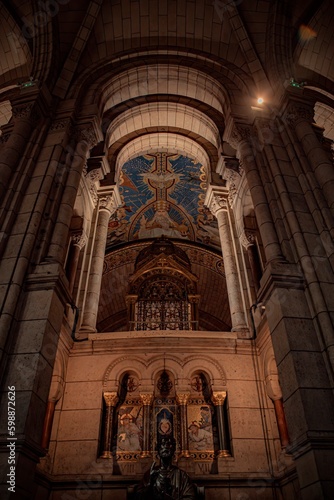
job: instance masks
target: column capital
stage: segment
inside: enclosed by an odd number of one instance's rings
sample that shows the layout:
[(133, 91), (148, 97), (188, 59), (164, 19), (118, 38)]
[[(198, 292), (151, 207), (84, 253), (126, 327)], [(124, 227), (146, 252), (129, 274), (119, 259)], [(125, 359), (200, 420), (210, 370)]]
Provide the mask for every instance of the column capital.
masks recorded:
[(255, 244), (255, 232), (248, 230), (244, 230), (240, 236), (240, 241), (242, 245), (245, 249), (247, 249)]
[(72, 234), (71, 239), (73, 243), (73, 245), (79, 247), (80, 251), (87, 243), (88, 239), (84, 231), (83, 230)]
[(103, 210), (107, 211), (112, 215), (122, 204), (120, 194), (117, 186), (115, 185), (107, 188), (102, 188), (97, 191), (99, 202), (99, 210)]
[(151, 393), (140, 393), (140, 397), (142, 402), (144, 406), (150, 406), (152, 402), (153, 398), (153, 394)]
[(290, 100), (287, 104), (284, 111), (283, 117), (286, 122), (292, 127), (294, 127), (300, 123), (307, 122), (311, 125), (314, 121), (314, 102)]
[(228, 205), (228, 200), (229, 190), (224, 186), (217, 186), (209, 185), (205, 198), (204, 205), (208, 207), (212, 214), (216, 217), (219, 212), (223, 211), (227, 211)]
[(223, 405), (226, 398), (226, 391), (220, 391), (218, 392), (213, 392), (212, 397), (213, 404), (216, 406), (221, 405)]
[(232, 119), (231, 123), (227, 131), (227, 141), (236, 151), (240, 147), (241, 143), (246, 142), (247, 144), (251, 142), (252, 138), (255, 134), (253, 125), (245, 123), (238, 123)]
[(178, 392), (176, 395), (176, 397), (178, 404), (182, 405), (186, 405), (190, 395), (190, 393), (189, 391), (186, 391), (182, 392)]
[(116, 405), (118, 398), (117, 392), (104, 392), (103, 395), (103, 397), (107, 407), (111, 407)]

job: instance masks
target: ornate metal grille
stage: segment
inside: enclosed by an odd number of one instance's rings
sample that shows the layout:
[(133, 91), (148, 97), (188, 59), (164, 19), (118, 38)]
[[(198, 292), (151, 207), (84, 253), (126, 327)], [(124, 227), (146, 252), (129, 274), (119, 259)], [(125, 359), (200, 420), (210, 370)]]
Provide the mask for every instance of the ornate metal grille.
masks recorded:
[(159, 277), (143, 286), (136, 305), (135, 322), (135, 330), (187, 330), (191, 329), (191, 322), (190, 305), (187, 300), (186, 292), (181, 284), (165, 277)]

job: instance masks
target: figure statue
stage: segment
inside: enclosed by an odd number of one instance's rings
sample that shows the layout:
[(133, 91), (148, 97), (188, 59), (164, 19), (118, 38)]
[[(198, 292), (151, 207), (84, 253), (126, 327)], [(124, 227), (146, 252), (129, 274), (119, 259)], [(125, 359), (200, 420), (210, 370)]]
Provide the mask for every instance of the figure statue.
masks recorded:
[(140, 500), (196, 500), (196, 489), (186, 472), (183, 471), (177, 467), (172, 465), (172, 461), (176, 448), (175, 438), (164, 436), (158, 442), (158, 452), (161, 462), (160, 468), (156, 466), (154, 461), (150, 470), (144, 476), (142, 483), (137, 487), (135, 499)]

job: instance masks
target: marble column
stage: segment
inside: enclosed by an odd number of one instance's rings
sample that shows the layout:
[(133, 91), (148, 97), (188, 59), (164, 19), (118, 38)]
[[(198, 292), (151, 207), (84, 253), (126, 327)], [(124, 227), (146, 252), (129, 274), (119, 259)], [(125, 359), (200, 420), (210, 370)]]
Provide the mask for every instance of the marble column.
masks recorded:
[(94, 244), (93, 253), (88, 284), (86, 300), (84, 307), (83, 319), (81, 329), (83, 331), (96, 332), (96, 324), (100, 293), (104, 260), (108, 229), (108, 223), (111, 216), (120, 205), (120, 198), (117, 187), (115, 186), (101, 192), (99, 198), (98, 211), (99, 209), (96, 233), (96, 238)]
[(260, 281), (262, 274), (261, 266), (258, 251), (255, 242), (255, 237), (254, 232), (245, 230), (240, 237), (240, 241), (243, 247), (246, 249), (248, 256), (251, 272), (255, 289), (257, 291), (260, 287)]
[(181, 430), (180, 457), (186, 458), (190, 457), (189, 449), (188, 436), (188, 429), (187, 408), (187, 404), (190, 394), (189, 392), (182, 392), (176, 394), (177, 401), (180, 406), (180, 420)]
[(143, 448), (141, 454), (141, 458), (145, 458), (151, 456), (150, 443), (150, 407), (154, 396), (150, 393), (141, 393), (140, 395), (143, 405)]
[(232, 325), (232, 331), (239, 331), (248, 330), (245, 319), (237, 267), (232, 243), (231, 232), (228, 216), (228, 202), (227, 204), (228, 190), (223, 186), (211, 186), (210, 184), (206, 195), (205, 204), (217, 219), (218, 223), (226, 280), (230, 310)]
[(226, 394), (225, 390), (220, 392), (213, 392), (212, 401), (216, 408), (217, 421), (218, 429), (219, 449), (217, 454), (218, 458), (230, 456), (227, 428), (227, 422), (225, 421), (224, 408), (224, 403), (226, 398)]
[(118, 400), (117, 392), (104, 392), (103, 397), (105, 402), (106, 408), (104, 423), (102, 442), (102, 453), (100, 458), (112, 458), (111, 448), (112, 436), (112, 428), (113, 416), (114, 408)]

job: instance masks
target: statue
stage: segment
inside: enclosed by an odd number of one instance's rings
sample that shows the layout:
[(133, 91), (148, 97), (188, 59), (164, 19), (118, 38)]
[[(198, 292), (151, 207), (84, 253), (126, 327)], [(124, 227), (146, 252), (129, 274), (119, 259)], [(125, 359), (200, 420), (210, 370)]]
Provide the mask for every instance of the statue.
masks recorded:
[(156, 466), (154, 461), (150, 470), (144, 476), (142, 483), (137, 487), (135, 499), (140, 500), (196, 500), (196, 489), (186, 472), (183, 471), (177, 467), (172, 465), (172, 461), (176, 448), (175, 438), (166, 436), (161, 438), (158, 442), (158, 452), (161, 462), (160, 468)]

